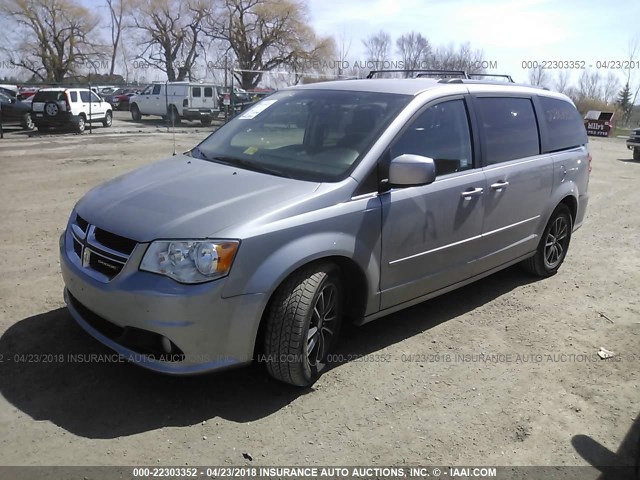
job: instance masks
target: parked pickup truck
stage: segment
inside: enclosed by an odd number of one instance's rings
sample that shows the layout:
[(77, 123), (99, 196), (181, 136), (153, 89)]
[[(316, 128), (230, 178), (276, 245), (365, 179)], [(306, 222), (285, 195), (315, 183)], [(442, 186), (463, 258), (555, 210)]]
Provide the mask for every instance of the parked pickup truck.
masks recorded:
[(145, 115), (155, 115), (170, 119), (171, 124), (178, 124), (182, 119), (202, 122), (203, 127), (210, 125), (213, 117), (219, 112), (218, 91), (217, 87), (213, 84), (186, 82), (155, 83), (146, 87), (140, 94), (130, 98), (130, 110), (133, 120), (138, 121)]
[(640, 128), (635, 128), (631, 133), (629, 139), (627, 139), (627, 148), (633, 151), (633, 160), (640, 160)]

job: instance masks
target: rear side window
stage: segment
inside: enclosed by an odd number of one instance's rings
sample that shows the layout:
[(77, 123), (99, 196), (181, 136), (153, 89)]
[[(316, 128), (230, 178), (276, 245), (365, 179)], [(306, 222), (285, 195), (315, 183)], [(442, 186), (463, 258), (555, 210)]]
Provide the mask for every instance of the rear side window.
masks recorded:
[(548, 138), (548, 152), (553, 152), (576, 147), (587, 143), (588, 141), (582, 118), (574, 106), (568, 102), (558, 99), (540, 96), (539, 99), (545, 121), (547, 126)]
[(391, 147), (391, 159), (403, 154), (416, 154), (434, 159), (438, 176), (469, 169), (473, 167), (472, 156), (472, 148), (467, 110), (463, 100), (453, 100), (439, 103), (424, 110), (411, 124)]
[(38, 91), (34, 96), (33, 102), (47, 102), (52, 101), (56, 102), (64, 99), (64, 93), (61, 91)]
[(192, 96), (195, 98), (201, 97), (201, 88), (199, 87), (193, 87), (192, 90)]
[(76, 91), (71, 91), (70, 93), (69, 91), (70, 101), (74, 103), (78, 101), (78, 96)]
[(492, 97), (490, 98), (478, 98), (477, 102), (480, 128), (485, 140), (486, 156), (485, 160), (487, 165), (523, 158), (540, 154), (540, 145), (538, 127), (531, 99), (504, 97), (500, 98)]
[(204, 90), (204, 97), (210, 98), (213, 97), (213, 91), (212, 87), (205, 87)]

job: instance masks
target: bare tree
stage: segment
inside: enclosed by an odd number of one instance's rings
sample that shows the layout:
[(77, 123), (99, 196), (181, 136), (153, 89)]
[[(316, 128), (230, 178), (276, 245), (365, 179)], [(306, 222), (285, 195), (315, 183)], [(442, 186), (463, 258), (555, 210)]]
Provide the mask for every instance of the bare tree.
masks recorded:
[(610, 70), (607, 75), (605, 83), (602, 89), (602, 100), (607, 104), (613, 104), (621, 88), (621, 85), (618, 76), (614, 72)]
[(4, 0), (0, 6), (0, 13), (16, 24), (15, 36), (10, 42), (11, 47), (7, 53), (13, 64), (30, 72), (36, 77), (45, 82), (62, 82), (68, 75), (76, 73), (79, 66), (87, 62), (93, 62), (103, 54), (101, 47), (89, 39), (98, 25), (98, 20), (81, 4), (75, 0)]
[(432, 54), (427, 57), (426, 65), (432, 69), (464, 71), (468, 73), (485, 73), (484, 63), (485, 65), (483, 50), (473, 50), (468, 42), (460, 45), (458, 49), (452, 44), (445, 46), (441, 46), (435, 49)]
[(130, 0), (106, 0), (110, 15), (110, 20), (111, 52), (111, 61), (109, 74), (112, 76), (114, 73), (116, 61), (122, 33), (126, 27), (124, 20), (130, 9)]
[[(422, 34), (412, 31), (412, 32), (404, 34), (396, 40), (397, 49), (403, 63), (405, 69), (418, 69), (423, 67), (423, 64), (428, 57), (431, 51), (431, 47), (429, 41)], [(405, 73), (405, 77), (409, 77), (410, 73)]]
[(224, 0), (224, 10), (209, 18), (209, 36), (226, 40), (240, 71), (233, 74), (244, 88), (255, 88), (262, 79), (264, 72), (273, 70), (279, 67), (290, 67), (299, 80), (303, 72), (336, 49), (332, 39), (318, 37), (308, 23), (306, 4), (301, 0)]
[(349, 53), (351, 49), (352, 41), (352, 36), (347, 39), (346, 28), (344, 25), (340, 36), (336, 42), (336, 44), (338, 59), (339, 64), (336, 72), (339, 77), (345, 74), (345, 66), (347, 65)]
[(384, 63), (389, 59), (391, 47), (391, 38), (389, 34), (382, 30), (362, 41), (367, 53), (367, 61), (374, 62), (375, 68), (384, 68)]
[(570, 71), (568, 70), (562, 69), (558, 71), (557, 76), (555, 82), (555, 90), (561, 93), (565, 93), (568, 91), (570, 78)]
[(548, 88), (550, 81), (549, 75), (547, 70), (540, 65), (536, 67), (528, 70), (528, 75), (529, 83), (532, 85)]
[(579, 97), (596, 100), (602, 100), (602, 95), (601, 78), (599, 73), (596, 71), (583, 70), (578, 81), (577, 92)]
[(191, 78), (192, 70), (203, 47), (202, 42), (204, 36), (204, 26), (211, 13), (210, 3), (204, 0), (138, 0), (134, 7), (134, 25), (143, 35), (142, 45), (144, 50), (136, 57), (166, 73), (168, 81), (178, 81)]

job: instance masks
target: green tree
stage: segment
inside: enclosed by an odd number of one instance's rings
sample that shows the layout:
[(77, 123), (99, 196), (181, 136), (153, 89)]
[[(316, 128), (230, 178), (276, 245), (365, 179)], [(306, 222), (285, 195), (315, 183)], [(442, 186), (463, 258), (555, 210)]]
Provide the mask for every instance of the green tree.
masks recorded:
[(628, 123), (632, 110), (633, 106), (632, 101), (632, 95), (630, 85), (628, 81), (620, 92), (616, 103), (620, 108), (622, 112), (623, 116), (623, 123), (626, 124)]

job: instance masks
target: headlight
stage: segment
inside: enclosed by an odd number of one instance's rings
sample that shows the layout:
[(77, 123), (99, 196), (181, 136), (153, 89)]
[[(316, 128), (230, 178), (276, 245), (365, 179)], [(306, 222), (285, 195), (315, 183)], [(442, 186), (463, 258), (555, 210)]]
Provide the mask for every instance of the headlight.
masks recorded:
[(156, 241), (151, 243), (146, 252), (140, 265), (140, 270), (162, 274), (182, 283), (200, 283), (210, 281), (228, 274), (239, 245), (239, 241), (189, 240), (177, 240), (173, 241)]

